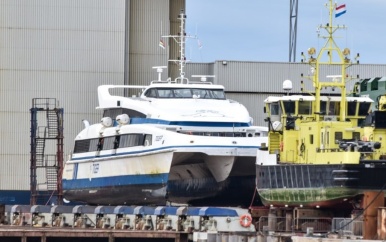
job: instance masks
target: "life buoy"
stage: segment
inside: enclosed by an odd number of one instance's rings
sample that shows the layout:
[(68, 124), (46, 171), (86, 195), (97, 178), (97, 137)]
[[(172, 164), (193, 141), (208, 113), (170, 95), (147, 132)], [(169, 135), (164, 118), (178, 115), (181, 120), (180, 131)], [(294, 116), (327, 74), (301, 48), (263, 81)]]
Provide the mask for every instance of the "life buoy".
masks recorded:
[(252, 218), (251, 215), (247, 214), (243, 214), (245, 215), (240, 216), (240, 225), (243, 227), (248, 227), (250, 226), (252, 222)]

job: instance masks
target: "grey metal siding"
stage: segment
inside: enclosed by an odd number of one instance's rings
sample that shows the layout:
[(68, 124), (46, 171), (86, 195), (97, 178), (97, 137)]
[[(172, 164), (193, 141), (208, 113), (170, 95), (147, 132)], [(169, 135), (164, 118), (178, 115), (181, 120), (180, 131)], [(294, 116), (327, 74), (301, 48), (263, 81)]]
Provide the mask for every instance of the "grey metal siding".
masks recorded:
[[(168, 43), (165, 50), (158, 46), (162, 35), (168, 35), (169, 31), (169, 0), (130, 0), (130, 16), (129, 51), (128, 72), (129, 79), (127, 84), (134, 85), (145, 85), (149, 84), (151, 80), (157, 80), (157, 73), (153, 66), (167, 66), (167, 55), (170, 48)], [(164, 72), (163, 79), (167, 79), (167, 71)]]
[(88, 119), (92, 122), (98, 122), (100, 118), (100, 112), (96, 111), (97, 101), (97, 86), (104, 84), (123, 84), (124, 28), (124, 0), (91, 0), (73, 1), (51, 0), (5, 0), (0, 2), (0, 13), (2, 20), (0, 24), (0, 121), (1, 125), (0, 132), (1, 139), (0, 152), (0, 190), (29, 190), (30, 156), (30, 110), (33, 98), (56, 98), (59, 102), (59, 107), (64, 108), (64, 134), (65, 140), (64, 149), (66, 155), (73, 147), (73, 140), (78, 132), (83, 128), (82, 119)]

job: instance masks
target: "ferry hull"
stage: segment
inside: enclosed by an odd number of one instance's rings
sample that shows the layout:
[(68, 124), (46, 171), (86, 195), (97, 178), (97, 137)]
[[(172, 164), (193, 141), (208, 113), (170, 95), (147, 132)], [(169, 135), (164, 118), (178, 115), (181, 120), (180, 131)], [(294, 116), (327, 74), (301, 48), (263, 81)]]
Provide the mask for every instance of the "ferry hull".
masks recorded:
[[(66, 200), (82, 202), (89, 204), (121, 205), (125, 204), (164, 205), (168, 202), (184, 204), (208, 206), (216, 205), (231, 206), (242, 206), (246, 207), (251, 205), (255, 189), (254, 157), (209, 157), (198, 154), (192, 154), (188, 160), (188, 154), (165, 153), (159, 154), (153, 154), (151, 158), (147, 156), (141, 157), (108, 159), (101, 161), (95, 160), (69, 164), (65, 168), (63, 183), (64, 196)], [(138, 174), (139, 168), (132, 170), (137, 162), (141, 162), (141, 168), (150, 167), (154, 170), (163, 171), (163, 173), (156, 173), (149, 170), (142, 170), (142, 174)], [(219, 165), (211, 167), (206, 165), (210, 158), (221, 161)], [(228, 165), (230, 170), (225, 174), (219, 174), (221, 170), (226, 170)], [(95, 175), (92, 170), (97, 163), (98, 170)], [(180, 159), (184, 157), (186, 164), (180, 161), (176, 162), (175, 159)], [(157, 162), (158, 168), (154, 165), (150, 162)], [(217, 169), (217, 172), (212, 172), (211, 169)], [(197, 157), (207, 157), (201, 160)], [(217, 179), (227, 176), (222, 180)], [(178, 165), (173, 166), (175, 161)]]
[(140, 185), (111, 186), (111, 187), (106, 186), (93, 189), (69, 189), (65, 190), (63, 194), (66, 199), (72, 201), (77, 201), (85, 203), (91, 205), (124, 205), (128, 204), (133, 205), (151, 205), (164, 204), (166, 203), (165, 194), (166, 187), (159, 184), (144, 184)]

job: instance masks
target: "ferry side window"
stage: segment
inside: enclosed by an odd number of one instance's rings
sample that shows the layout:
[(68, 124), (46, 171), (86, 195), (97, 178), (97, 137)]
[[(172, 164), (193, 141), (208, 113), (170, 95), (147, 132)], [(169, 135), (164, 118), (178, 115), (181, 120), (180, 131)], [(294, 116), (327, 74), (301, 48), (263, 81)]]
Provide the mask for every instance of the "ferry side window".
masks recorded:
[(141, 134), (127, 134), (125, 135), (121, 135), (120, 141), (119, 148), (129, 147), (138, 146), (143, 144), (143, 135)]
[(76, 140), (75, 143), (74, 149), (74, 153), (80, 153), (87, 152), (89, 151), (90, 143), (90, 139), (86, 139), (88, 140)]
[(91, 139), (90, 141), (89, 152), (96, 151), (98, 150), (99, 138), (95, 138), (97, 139)]
[(152, 135), (150, 134), (146, 134), (144, 140), (144, 146), (148, 146), (152, 145)]
[(109, 150), (114, 149), (115, 144), (114, 146), (114, 144), (116, 139), (115, 136), (110, 136), (112, 137), (106, 137), (105, 136), (103, 145), (102, 149), (105, 150)]

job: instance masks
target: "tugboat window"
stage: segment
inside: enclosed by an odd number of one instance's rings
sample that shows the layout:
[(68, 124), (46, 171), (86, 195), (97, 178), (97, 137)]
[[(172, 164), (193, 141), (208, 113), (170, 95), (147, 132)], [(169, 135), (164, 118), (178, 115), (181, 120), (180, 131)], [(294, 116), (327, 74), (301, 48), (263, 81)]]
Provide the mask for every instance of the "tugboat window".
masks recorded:
[(348, 102), (348, 116), (355, 116), (356, 112), (356, 106), (357, 102)]
[(359, 106), (359, 111), (358, 115), (361, 116), (365, 116), (369, 113), (370, 109), (371, 103), (360, 103)]
[(338, 102), (330, 102), (328, 113), (330, 115), (339, 115), (340, 105), (340, 103)]
[(339, 142), (339, 141), (343, 140), (343, 133), (341, 132), (335, 132), (335, 139), (334, 137), (335, 141), (335, 144), (338, 144)]
[(360, 132), (353, 132), (353, 139), (356, 140), (360, 140), (361, 139)]
[(271, 103), (270, 106), (270, 111), (271, 115), (279, 115), (279, 104), (277, 103)]
[(283, 104), (285, 112), (287, 115), (292, 114), (296, 113), (295, 112), (295, 102), (291, 101), (283, 101)]
[(300, 114), (309, 115), (312, 113), (312, 105), (310, 101), (299, 101), (298, 113)]

